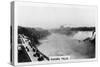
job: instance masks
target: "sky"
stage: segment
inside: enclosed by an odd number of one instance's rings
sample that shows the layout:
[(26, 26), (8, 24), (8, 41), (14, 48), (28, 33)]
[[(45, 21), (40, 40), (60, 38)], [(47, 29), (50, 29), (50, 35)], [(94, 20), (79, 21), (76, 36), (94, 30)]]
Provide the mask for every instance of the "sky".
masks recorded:
[(19, 6), (17, 10), (17, 18), (16, 16), (18, 23), (18, 25), (28, 27), (39, 27), (49, 29), (54, 28), (58, 28), (62, 25), (69, 26), (95, 26), (95, 24), (97, 21), (97, 11), (96, 7), (90, 7), (84, 6), (86, 7), (82, 6), (83, 7), (74, 6), (74, 7), (70, 5), (71, 6), (63, 7), (47, 7), (31, 6)]

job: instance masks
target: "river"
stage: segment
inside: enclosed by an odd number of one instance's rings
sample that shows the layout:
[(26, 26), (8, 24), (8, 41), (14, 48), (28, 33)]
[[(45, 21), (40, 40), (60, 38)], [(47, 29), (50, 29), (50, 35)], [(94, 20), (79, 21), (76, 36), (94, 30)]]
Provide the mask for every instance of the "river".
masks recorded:
[(42, 40), (40, 40), (41, 44), (38, 48), (39, 50), (47, 56), (49, 57), (50, 56), (70, 56), (71, 59), (78, 59), (82, 58), (83, 59), (88, 57), (87, 53), (86, 55), (87, 51), (86, 43), (82, 42), (84, 41), (80, 41), (76, 39), (75, 40), (76, 34), (74, 38), (61, 34), (55, 33), (53, 33), (46, 38)]

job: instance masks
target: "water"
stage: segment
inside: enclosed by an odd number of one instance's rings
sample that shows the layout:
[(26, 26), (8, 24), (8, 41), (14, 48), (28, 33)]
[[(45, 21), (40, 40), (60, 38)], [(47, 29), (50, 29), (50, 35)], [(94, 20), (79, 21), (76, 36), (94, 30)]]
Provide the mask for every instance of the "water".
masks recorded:
[(72, 37), (74, 38), (70, 37), (66, 36), (66, 35), (55, 33), (53, 33), (45, 39), (44, 40), (40, 40), (41, 44), (42, 43), (38, 48), (39, 50), (47, 56), (69, 56), (72, 58), (70, 59), (82, 58), (86, 58), (89, 56), (86, 55), (87, 51), (87, 47), (85, 45), (87, 44), (82, 41), (80, 43), (79, 40), (76, 39), (82, 39), (88, 37), (88, 34), (90, 37), (90, 33), (89, 32), (85, 33), (87, 32), (79, 32)]
[(80, 32), (76, 32), (78, 33), (73, 36), (74, 39), (83, 40), (89, 37), (92, 37), (92, 31), (78, 31)]

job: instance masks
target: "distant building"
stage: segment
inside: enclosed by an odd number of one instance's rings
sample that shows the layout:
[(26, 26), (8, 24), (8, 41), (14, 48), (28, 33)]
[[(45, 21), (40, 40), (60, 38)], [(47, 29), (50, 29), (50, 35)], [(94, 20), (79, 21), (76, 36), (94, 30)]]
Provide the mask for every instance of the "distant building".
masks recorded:
[(64, 25), (61, 25), (60, 28), (63, 29), (64, 29)]

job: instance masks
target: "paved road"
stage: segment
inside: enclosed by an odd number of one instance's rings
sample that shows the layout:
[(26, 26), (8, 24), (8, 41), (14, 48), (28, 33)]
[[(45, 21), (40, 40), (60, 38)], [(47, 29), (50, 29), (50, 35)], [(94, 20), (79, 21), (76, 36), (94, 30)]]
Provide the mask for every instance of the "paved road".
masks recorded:
[[(32, 62), (37, 61), (38, 61), (38, 58), (40, 57), (34, 57), (33, 55), (37, 53), (36, 50), (39, 50), (34, 47), (30, 48), (32, 47), (30, 46), (29, 45), (29, 40), (26, 38), (22, 36), (21, 37), (22, 45), (23, 45), (26, 51)], [(39, 52), (40, 56), (43, 56), (45, 61), (48, 61), (48, 57), (47, 57), (42, 53), (38, 51), (38, 54)], [(33, 48), (34, 48), (35, 52), (33, 52)], [(27, 46), (27, 50), (26, 48)]]
[(37, 58), (33, 56), (34, 52), (33, 52), (31, 47), (29, 46), (28, 41), (26, 42), (27, 39), (25, 38), (21, 35), (19, 36), (21, 36), (22, 44), (24, 47), (25, 48), (26, 47), (30, 50), (28, 51), (25, 49), (32, 62), (35, 61), (37, 61)]
[(68, 56), (66, 55), (70, 56), (71, 59), (82, 58), (87, 58), (86, 52), (87, 54), (87, 49), (84, 42), (83, 41), (79, 41), (65, 35), (60, 34), (56, 33), (53, 33), (45, 39), (39, 41), (42, 43), (38, 48), (39, 50), (47, 56)]

